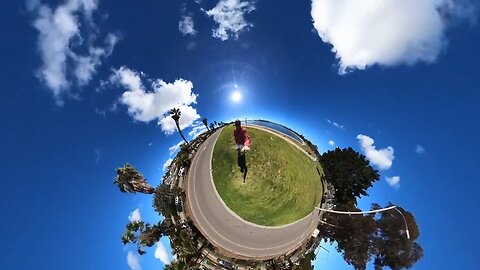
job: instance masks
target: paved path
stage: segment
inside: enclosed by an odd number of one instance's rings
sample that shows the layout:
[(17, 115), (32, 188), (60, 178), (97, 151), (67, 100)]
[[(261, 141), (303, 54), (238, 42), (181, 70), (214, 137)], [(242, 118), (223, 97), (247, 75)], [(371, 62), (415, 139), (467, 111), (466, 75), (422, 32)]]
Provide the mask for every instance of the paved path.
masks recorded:
[(300, 245), (307, 238), (311, 235), (319, 221), (319, 211), (316, 210), (301, 220), (291, 224), (278, 227), (270, 227), (260, 226), (244, 221), (234, 214), (226, 207), (216, 191), (211, 174), (211, 159), (214, 145), (222, 129), (213, 134), (200, 146), (194, 158), (189, 172), (187, 184), (187, 206), (194, 223), (206, 238), (215, 246), (221, 250), (233, 254), (238, 258), (247, 258), (266, 259), (282, 255), (291, 251)]

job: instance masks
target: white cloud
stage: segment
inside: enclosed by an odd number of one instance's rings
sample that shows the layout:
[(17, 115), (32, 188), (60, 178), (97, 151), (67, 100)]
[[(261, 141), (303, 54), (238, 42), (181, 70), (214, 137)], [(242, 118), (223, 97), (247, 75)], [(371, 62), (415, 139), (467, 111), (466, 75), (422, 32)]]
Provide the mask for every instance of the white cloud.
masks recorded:
[(333, 122), (333, 125), (338, 128), (343, 129), (344, 127), (344, 126), (337, 123), (338, 122)]
[(142, 220), (140, 211), (138, 208), (134, 210), (134, 211), (130, 213), (129, 217), (128, 217), (130, 222), (135, 222), (140, 221)]
[[(68, 0), (54, 9), (45, 4), (41, 4), (39, 0), (30, 0), (27, 3), (28, 10), (35, 16), (33, 27), (38, 30), (39, 34), (38, 39), (38, 48), (42, 61), (42, 65), (37, 71), (36, 75), (52, 91), (57, 104), (62, 105), (64, 96), (67, 95), (74, 95), (69, 90), (71, 86), (70, 77), (74, 78), (79, 86), (86, 85), (91, 80), (103, 58), (107, 57), (111, 54), (118, 39), (114, 34), (108, 34), (105, 40), (105, 47), (95, 47), (92, 42), (96, 39), (96, 35), (91, 31), (87, 34), (87, 38), (82, 37), (82, 25), (79, 20), (81, 18), (85, 20), (88, 25), (95, 26), (92, 18), (92, 14), (97, 8), (97, 0)], [(85, 54), (76, 53), (80, 49), (85, 49), (89, 52)]]
[(350, 69), (363, 69), (376, 64), (384, 66), (392, 66), (400, 64), (413, 64), (417, 62), (424, 62), (433, 63), (446, 45), (445, 32), (447, 25), (446, 13), (458, 18), (468, 16), (472, 17), (472, 8), (465, 4), (460, 9), (458, 3), (466, 1), (442, 0), (344, 0), (312, 0), (311, 14), (314, 26), (323, 41), (332, 45), (332, 49), (339, 61), (341, 75)]
[(91, 79), (96, 72), (97, 68), (100, 66), (102, 58), (110, 56), (113, 51), (113, 49), (118, 41), (118, 37), (113, 34), (109, 34), (105, 40), (106, 44), (106, 48), (90, 47), (89, 50), (89, 55), (85, 56), (81, 56), (74, 54), (71, 55), (73, 60), (76, 62), (76, 66), (73, 72), (80, 86), (88, 84)]
[(111, 79), (111, 82), (120, 84), (128, 89), (121, 97), (120, 102), (128, 107), (129, 114), (136, 120), (144, 122), (149, 122), (155, 119), (166, 134), (171, 134), (177, 130), (175, 122), (168, 113), (173, 108), (177, 108), (181, 110), (181, 115), (179, 125), (182, 130), (192, 125), (194, 121), (200, 118), (195, 108), (191, 106), (196, 103), (197, 95), (192, 92), (193, 84), (190, 80), (176, 79), (172, 84), (159, 79), (151, 81), (150, 87), (151, 91), (147, 91), (142, 82), (141, 75), (145, 76), (144, 74), (136, 72), (126, 67), (122, 67), (114, 71), (114, 75)]
[(338, 123), (334, 121), (332, 121), (328, 119), (326, 119), (327, 122), (332, 125), (338, 128), (343, 130), (345, 128), (344, 125)]
[(335, 144), (336, 143), (332, 140), (329, 140), (328, 143), (329, 145), (334, 146)]
[(220, 0), (215, 7), (210, 10), (205, 11), (208, 16), (213, 17), (213, 20), (218, 24), (218, 28), (213, 30), (212, 36), (220, 39), (224, 41), (229, 39), (231, 37), (238, 40), (239, 33), (243, 30), (247, 30), (254, 25), (247, 23), (244, 17), (245, 14), (251, 12), (255, 10), (255, 6), (252, 1), (234, 0)]
[(206, 131), (207, 131), (207, 129), (203, 123), (204, 122), (199, 121), (195, 121), (193, 125), (192, 124), (192, 129), (188, 134), (191, 138), (195, 138), (199, 135)]
[(178, 25), (179, 30), (184, 36), (189, 35), (195, 36), (194, 35), (198, 32), (194, 29), (194, 25), (193, 18), (190, 16), (185, 16), (185, 14), (179, 22), (179, 27)]
[(422, 145), (417, 144), (415, 150), (416, 153), (420, 156), (425, 154), (426, 152), (426, 151)]
[(392, 162), (394, 158), (394, 150), (390, 145), (386, 148), (377, 150), (374, 144), (374, 140), (368, 136), (360, 134), (357, 137), (363, 152), (368, 160), (373, 164), (377, 166), (380, 170), (384, 170), (388, 169), (392, 166)]
[(171, 263), (172, 262), (172, 258), (171, 257), (164, 246), (161, 241), (157, 242), (157, 243), (154, 256), (166, 265)]
[(165, 163), (163, 165), (163, 171), (166, 171), (168, 167), (169, 167), (173, 160), (174, 159), (171, 158), (167, 159)]
[(177, 151), (179, 150), (181, 145), (185, 143), (184, 142), (183, 140), (181, 141), (180, 141), (176, 144), (174, 145), (169, 148), (169, 154), (172, 155)]
[(130, 251), (127, 254), (127, 260), (128, 266), (129, 266), (131, 270), (141, 270), (141, 265), (140, 265), (138, 256), (134, 254)]
[(386, 177), (386, 180), (389, 185), (396, 188), (399, 188), (400, 184), (400, 177), (398, 176), (394, 176), (392, 177)]

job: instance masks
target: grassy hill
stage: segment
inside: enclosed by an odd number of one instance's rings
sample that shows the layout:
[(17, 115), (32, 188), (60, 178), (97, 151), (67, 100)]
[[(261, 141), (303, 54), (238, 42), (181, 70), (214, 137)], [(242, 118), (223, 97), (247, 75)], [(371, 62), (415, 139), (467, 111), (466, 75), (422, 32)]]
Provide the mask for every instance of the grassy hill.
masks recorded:
[(261, 225), (270, 226), (278, 226), (293, 222), (306, 216), (319, 204), (323, 193), (319, 175), (317, 169), (323, 174), (322, 168), (319, 163), (312, 160), (304, 153), (298, 150), (295, 146), (274, 134), (254, 128), (247, 128), (252, 142), (251, 149), (246, 155), (246, 161), (248, 168), (246, 183), (243, 182), (243, 176), (238, 165), (233, 134), (234, 126), (226, 126), (220, 135), (214, 148), (212, 164), (214, 182), (218, 192), (228, 207), (245, 220)]

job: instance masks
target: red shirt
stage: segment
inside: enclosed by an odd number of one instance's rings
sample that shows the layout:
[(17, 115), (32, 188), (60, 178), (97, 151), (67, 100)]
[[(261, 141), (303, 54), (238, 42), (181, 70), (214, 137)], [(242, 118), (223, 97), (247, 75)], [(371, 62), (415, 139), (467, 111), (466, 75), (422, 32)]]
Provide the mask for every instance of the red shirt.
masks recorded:
[(237, 144), (242, 144), (245, 146), (251, 147), (250, 146), (250, 138), (246, 129), (244, 128), (238, 128), (240, 129), (235, 128), (234, 131), (234, 135), (236, 143)]

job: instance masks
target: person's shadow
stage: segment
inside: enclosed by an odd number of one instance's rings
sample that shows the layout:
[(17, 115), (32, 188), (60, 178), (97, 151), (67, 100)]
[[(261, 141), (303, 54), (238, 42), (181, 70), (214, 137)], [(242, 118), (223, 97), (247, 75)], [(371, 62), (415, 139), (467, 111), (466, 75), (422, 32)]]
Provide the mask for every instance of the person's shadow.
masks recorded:
[(241, 152), (240, 150), (237, 150), (238, 157), (237, 155), (238, 163), (239, 168), (240, 166), (240, 170), (243, 174), (243, 181), (245, 184), (246, 178), (246, 177), (248, 169), (246, 163), (246, 154)]

